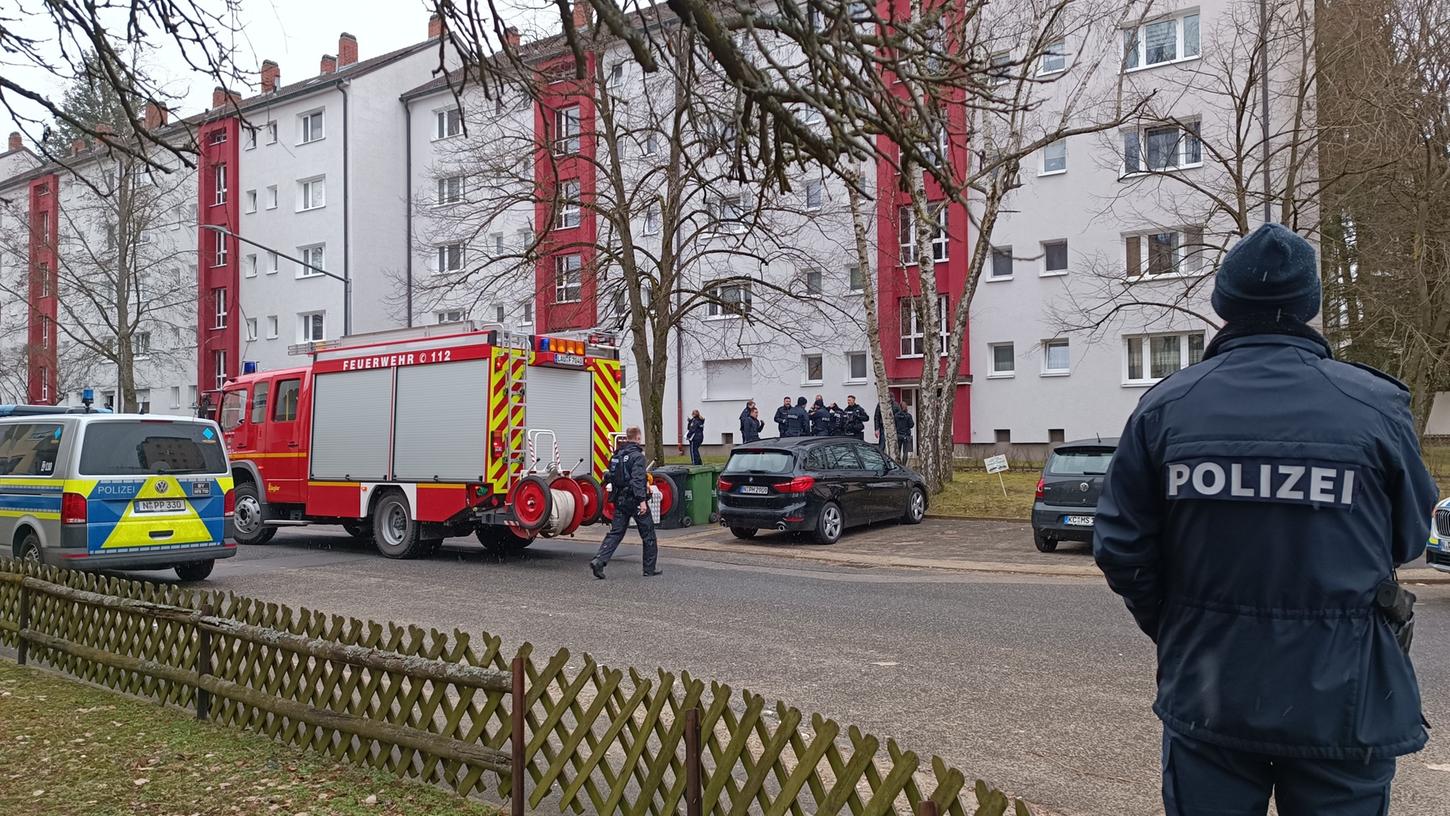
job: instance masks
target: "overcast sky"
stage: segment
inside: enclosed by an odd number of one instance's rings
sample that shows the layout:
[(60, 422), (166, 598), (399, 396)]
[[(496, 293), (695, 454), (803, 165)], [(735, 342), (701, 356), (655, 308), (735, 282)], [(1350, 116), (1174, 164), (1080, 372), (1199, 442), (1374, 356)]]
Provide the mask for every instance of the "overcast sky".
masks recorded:
[[(336, 54), (339, 34), (345, 31), (357, 36), (360, 60), (425, 40), (429, 13), (423, 0), (238, 0), (240, 37), (235, 45), (237, 63), (255, 72), (264, 58), (279, 62), (283, 84), (317, 75), (322, 54)], [(180, 116), (192, 115), (209, 107), (214, 82), (204, 76), (190, 76), (176, 54), (163, 52), (156, 55), (157, 71), (171, 81), (170, 90), (185, 97)], [(558, 14), (546, 0), (505, 0), (500, 5), (511, 9), (510, 21), (524, 31), (526, 40), (541, 33), (540, 20), (545, 25)], [(35, 70), (25, 70), (12, 60), (0, 63), (0, 68), (13, 78), (59, 99), (66, 84)], [(5, 112), (0, 112), (3, 131), (22, 130), (31, 138), (40, 135), (38, 129), (21, 127)], [(26, 14), (27, 7), (42, 0), (19, 0), (21, 19), (40, 19), (37, 13)], [(24, 33), (53, 42), (55, 31), (29, 30)], [(257, 91), (254, 87), (244, 92), (244, 96)], [(14, 12), (7, 10), (1, 16), (8, 17)]]

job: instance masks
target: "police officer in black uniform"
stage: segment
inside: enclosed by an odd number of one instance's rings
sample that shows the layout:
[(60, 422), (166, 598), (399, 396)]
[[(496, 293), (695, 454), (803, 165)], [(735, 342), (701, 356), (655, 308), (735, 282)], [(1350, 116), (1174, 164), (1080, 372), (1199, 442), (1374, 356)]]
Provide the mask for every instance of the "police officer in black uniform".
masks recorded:
[(784, 438), (788, 436), (786, 431), (787, 427), (787, 417), (792, 407), (792, 401), (790, 397), (785, 396), (782, 406), (777, 407), (774, 416), (774, 422), (777, 426), (779, 437)]
[(864, 440), (865, 427), (868, 420), (868, 416), (863, 407), (857, 403), (855, 395), (847, 395), (848, 404), (844, 410), (844, 433), (858, 440)]
[(805, 397), (801, 396), (797, 400), (796, 404), (786, 413), (783, 437), (797, 437), (810, 435), (810, 417), (805, 407), (806, 403)]
[(1167, 814), (1265, 814), (1271, 794), (1282, 816), (1380, 816), (1387, 812), (1396, 757), (1420, 750), (1428, 740), (1413, 664), (1397, 637), (1412, 597), (1394, 582), (1395, 568), (1422, 556), (1437, 490), (1422, 461), (1405, 386), (1375, 369), (1335, 361), (1328, 343), (1306, 323), (1320, 311), (1320, 281), (1312, 245), (1281, 225), (1265, 225), (1235, 245), (1217, 272), (1212, 304), (1225, 323), (1198, 363), (1174, 374), (1146, 393), (1125, 426), (1097, 509), (1094, 558), (1158, 652), (1158, 692), (1154, 710), (1163, 722), (1163, 795)]
[(638, 527), (643, 547), (643, 573), (646, 578), (663, 574), (657, 567), (657, 544), (654, 524), (648, 504), (648, 490), (645, 458), (642, 448), (642, 433), (639, 427), (629, 427), (626, 432), (626, 442), (616, 452), (610, 463), (609, 475), (614, 513), (612, 525), (590, 565), (591, 572), (598, 579), (605, 579), (604, 569), (622, 540), (632, 517)]

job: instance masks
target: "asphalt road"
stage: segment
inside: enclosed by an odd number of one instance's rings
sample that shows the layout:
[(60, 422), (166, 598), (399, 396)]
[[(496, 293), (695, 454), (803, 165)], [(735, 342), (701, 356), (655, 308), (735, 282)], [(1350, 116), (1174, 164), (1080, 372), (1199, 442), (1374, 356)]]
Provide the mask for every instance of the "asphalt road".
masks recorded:
[[(1059, 814), (1158, 814), (1159, 726), (1149, 709), (1153, 693), (1153, 653), (1115, 597), (1097, 580), (833, 566), (773, 557), (768, 549), (745, 554), (663, 550), (661, 578), (641, 578), (638, 547), (625, 545), (602, 583), (591, 578), (586, 565), (592, 541), (540, 543), (520, 557), (499, 561), (469, 540), (452, 541), (435, 559), (413, 562), (390, 561), (322, 529), (285, 532), (270, 546), (243, 548), (237, 558), (219, 563), (211, 585), (266, 599), (354, 616), (492, 633), (549, 651), (563, 646), (613, 665), (683, 669), (815, 711), (944, 760)], [(1450, 723), (1450, 585), (1422, 587), (1416, 656), (1431, 724)], [(1401, 764), (1392, 813), (1450, 814), (1450, 739), (1442, 737)]]

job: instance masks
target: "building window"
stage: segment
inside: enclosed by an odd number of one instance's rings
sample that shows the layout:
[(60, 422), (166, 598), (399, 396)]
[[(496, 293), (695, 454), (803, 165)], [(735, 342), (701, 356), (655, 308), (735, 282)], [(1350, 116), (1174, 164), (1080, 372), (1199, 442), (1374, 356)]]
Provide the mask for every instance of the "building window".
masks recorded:
[(572, 254), (555, 257), (555, 296), (554, 300), (555, 304), (580, 302), (582, 298), (582, 257), (577, 254)]
[(299, 189), (298, 212), (317, 209), (325, 206), (325, 178), (320, 177), (299, 181)]
[(228, 252), (227, 241), (228, 236), (221, 233), (213, 233), (214, 248), (213, 267), (222, 267), (226, 265)]
[(805, 210), (812, 212), (819, 211), (823, 205), (823, 183), (818, 179), (815, 179), (806, 181), (805, 188)]
[(658, 205), (652, 204), (647, 207), (644, 216), (643, 229), (642, 234), (647, 235), (655, 235), (659, 233), (661, 228), (660, 219), (660, 211)]
[(270, 145), (272, 144), (276, 144), (278, 140), (278, 125), (276, 121), (269, 121), (266, 125), (266, 143)]
[(250, 342), (258, 340), (258, 322), (256, 318), (247, 318), (245, 322), (246, 330), (246, 340)]
[(1053, 276), (1066, 274), (1068, 270), (1068, 242), (1064, 240), (1042, 242), (1043, 262), (1043, 276)]
[(271, 275), (277, 273), (279, 268), (278, 257), (277, 253), (268, 251), (268, 265), (266, 270), (266, 274)]
[(1200, 50), (1199, 13), (1194, 11), (1186, 15), (1157, 20), (1139, 27), (1124, 30), (1122, 35), (1123, 47), (1123, 67), (1125, 71), (1173, 62), (1199, 56)]
[(226, 204), (228, 188), (227, 167), (225, 163), (214, 165), (213, 170), (214, 197), (213, 204), (214, 206)]
[(214, 389), (219, 391), (223, 388), (226, 382), (227, 370), (227, 356), (225, 350), (217, 350), (213, 352), (214, 378)]
[(436, 322), (439, 324), (445, 324), (461, 322), (465, 319), (465, 314), (464, 310), (458, 309), (453, 310), (442, 310), (435, 313)]
[(1184, 123), (1149, 127), (1124, 132), (1124, 170), (1125, 174), (1165, 171), (1202, 165), (1202, 147), (1199, 122), (1193, 121)]
[(1015, 375), (1015, 356), (1014, 343), (1003, 343), (989, 344), (990, 360), (989, 377), (1007, 377)]
[(860, 292), (864, 290), (864, 276), (862, 272), (862, 268), (858, 265), (853, 265), (847, 268), (848, 287), (851, 292)]
[(823, 272), (819, 269), (808, 269), (804, 275), (805, 290), (808, 295), (817, 296), (823, 294)]
[(1064, 339), (1043, 340), (1043, 367), (1042, 371), (1043, 375), (1066, 374), (1070, 372), (1070, 360), (1069, 341)]
[(464, 245), (460, 243), (451, 243), (436, 247), (436, 272), (453, 272), (462, 271), (464, 264)]
[(722, 196), (716, 200), (716, 227), (720, 232), (740, 233), (746, 231), (744, 198), (740, 195), (732, 195), (728, 196)]
[(246, 150), (254, 150), (257, 144), (257, 128), (248, 126), (244, 128), (244, 144)]
[(949, 246), (948, 229), (948, 206), (944, 203), (939, 203), (934, 209), (935, 218), (937, 225), (931, 239), (933, 258), (934, 262), (939, 263), (948, 261)]
[(847, 383), (853, 383), (866, 382), (868, 370), (868, 359), (867, 352), (861, 352), (848, 352), (846, 356), (848, 373)]
[(456, 136), (462, 133), (461, 110), (456, 107), (435, 111), (435, 131), (434, 140), (440, 140)]
[(463, 200), (464, 184), (464, 177), (459, 175), (437, 178), (437, 204), (442, 205), (459, 203)]
[(322, 110), (309, 113), (299, 116), (300, 126), (300, 143), (305, 144), (321, 140), (325, 137), (324, 126), (324, 119)]
[(299, 252), (301, 260), (296, 277), (301, 278), (313, 277), (322, 275), (325, 268), (325, 244), (319, 244), (310, 246), (300, 247)]
[(992, 247), (991, 254), (990, 279), (1010, 279), (1014, 275), (1012, 247)]
[(1129, 384), (1148, 384), (1156, 382), (1183, 368), (1201, 361), (1205, 346), (1205, 336), (1203, 332), (1182, 333), (1125, 337), (1126, 360), (1125, 382)]
[[(909, 266), (917, 264), (915, 225), (915, 211), (912, 205), (899, 208), (898, 215), (900, 254), (901, 265)], [(947, 230), (948, 218), (948, 211), (945, 203), (930, 205), (938, 224), (931, 237), (931, 244), (934, 263), (948, 261), (949, 239)]]
[(580, 110), (578, 106), (573, 106), (559, 110), (554, 113), (554, 152), (559, 155), (572, 155), (580, 152)]
[(801, 385), (820, 385), (824, 382), (823, 369), (823, 356), (819, 354), (807, 354), (802, 356), (804, 376)]
[(245, 194), (245, 212), (249, 214), (257, 212), (257, 207), (258, 199), (256, 190), (248, 190)]
[(226, 288), (216, 288), (212, 290), (212, 298), (214, 309), (214, 316), (213, 329), (223, 329), (227, 327), (228, 316), (227, 303), (228, 305), (227, 292)]
[(1011, 72), (1012, 58), (1010, 52), (999, 52), (990, 56), (989, 63), (987, 70), (988, 83), (993, 86), (998, 86), (1008, 83), (1011, 78)]
[[(903, 298), (900, 302), (899, 312), (901, 333), (899, 358), (924, 357), (924, 325), (920, 321), (915, 298)], [(947, 341), (948, 317), (948, 296), (939, 294), (937, 301), (938, 335), (938, 353), (944, 355)]]
[(325, 312), (318, 311), (299, 314), (299, 342), (313, 342), (325, 340)]
[(750, 315), (753, 303), (751, 287), (748, 282), (715, 285), (708, 291), (711, 298), (707, 305), (707, 317), (712, 318), (746, 317)]
[(504, 306), (500, 304), (496, 304), (494, 307), (494, 322), (499, 323), (503, 323), (506, 318), (506, 311)]
[(532, 325), (534, 322), (534, 303), (532, 299), (525, 300), (520, 303), (521, 315), (521, 325)]
[(249, 278), (256, 277), (258, 272), (258, 264), (257, 255), (253, 253), (245, 256), (244, 271), (245, 276)]
[(1125, 236), (1125, 250), (1126, 270), (1128, 277), (1153, 276), (1187, 274), (1198, 274), (1202, 268), (1202, 254), (1204, 247), (1204, 237), (1202, 228), (1186, 228), (1182, 230), (1170, 230), (1142, 235)]
[(1065, 40), (1059, 39), (1048, 44), (1045, 48), (1041, 57), (1038, 71), (1039, 75), (1046, 75), (1061, 72), (1066, 69), (1066, 60), (1067, 50)]
[(269, 315), (267, 318), (267, 339), (276, 339), (279, 335), (279, 320), (277, 315)]
[(173, 386), (170, 388), (171, 408), (174, 409), (180, 409), (182, 406), (181, 400), (182, 396), (182, 391), (180, 386)]
[(613, 63), (610, 67), (607, 83), (607, 87), (612, 88), (619, 88), (623, 83), (625, 75), (625, 63), (621, 61)]
[(580, 183), (577, 179), (560, 182), (559, 191), (558, 209), (555, 228), (564, 229), (579, 227), (581, 218)]
[(1067, 147), (1066, 140), (1060, 140), (1046, 146), (1043, 150), (1043, 159), (1041, 175), (1048, 175), (1066, 172), (1067, 168)]
[(271, 185), (266, 188), (266, 201), (265, 208), (269, 210), (276, 209), (278, 205), (278, 187), (275, 185)]

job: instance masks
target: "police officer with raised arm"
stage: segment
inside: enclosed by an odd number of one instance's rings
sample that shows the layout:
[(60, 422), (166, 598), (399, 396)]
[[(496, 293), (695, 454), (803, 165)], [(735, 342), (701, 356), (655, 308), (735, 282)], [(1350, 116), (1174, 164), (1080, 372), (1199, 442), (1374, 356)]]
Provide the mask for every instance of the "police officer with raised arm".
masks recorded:
[(1283, 225), (1258, 228), (1231, 250), (1218, 270), (1211, 303), (1226, 323), (1197, 362), (1146, 392), (1124, 429), (1098, 506), (1093, 554), (1111, 586), (1158, 649), (1158, 691), (1154, 710), (1163, 722), (1163, 795), (1167, 814), (1265, 814), (1272, 795), (1282, 816), (1379, 816), (1387, 812), (1396, 757), (1422, 749), (1428, 739), (1415, 672), (1402, 639), (1413, 597), (1395, 582), (1395, 568), (1422, 556), (1437, 489), (1423, 464), (1405, 386), (1372, 368), (1335, 361), (1329, 344), (1308, 324), (1320, 309), (1321, 290), (1314, 249)]
[(643, 547), (643, 573), (646, 578), (663, 574), (657, 567), (657, 544), (654, 524), (648, 504), (648, 490), (645, 457), (642, 447), (642, 433), (639, 427), (629, 427), (626, 432), (626, 441), (616, 452), (610, 462), (609, 474), (614, 512), (612, 524), (590, 566), (591, 571), (597, 579), (605, 579), (604, 570), (620, 543), (633, 517), (639, 532)]

